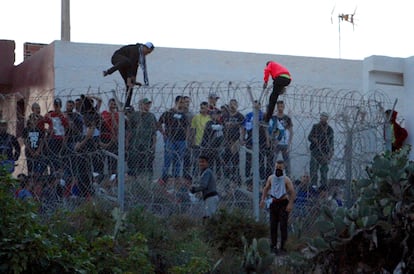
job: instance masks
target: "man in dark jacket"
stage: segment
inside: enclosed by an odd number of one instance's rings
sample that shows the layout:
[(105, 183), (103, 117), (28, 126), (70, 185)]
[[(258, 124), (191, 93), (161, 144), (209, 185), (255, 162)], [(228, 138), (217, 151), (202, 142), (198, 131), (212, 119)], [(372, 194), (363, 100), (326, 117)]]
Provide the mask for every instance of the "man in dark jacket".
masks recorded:
[(205, 201), (205, 214), (204, 218), (211, 217), (217, 210), (219, 199), (218, 194), (216, 190), (216, 180), (214, 176), (213, 172), (209, 166), (209, 160), (207, 156), (201, 155), (199, 157), (199, 167), (200, 173), (199, 182), (197, 186), (192, 186), (190, 190), (191, 193), (202, 192), (204, 203)]
[(118, 70), (120, 73), (125, 83), (126, 87), (127, 99), (126, 98), (125, 108), (129, 108), (131, 103), (132, 93), (133, 87), (136, 85), (141, 86), (142, 84), (136, 81), (136, 76), (139, 64), (143, 70), (144, 84), (149, 85), (146, 66), (146, 55), (150, 54), (154, 50), (154, 45), (150, 42), (144, 44), (136, 43), (138, 44), (126, 45), (115, 51), (111, 59), (113, 66), (107, 70), (103, 71), (103, 77), (109, 75)]
[(317, 185), (318, 175), (318, 168), (320, 172), (320, 188), (326, 188), (327, 184), (327, 176), (329, 169), (328, 165), (330, 161), (333, 156), (334, 150), (334, 132), (332, 128), (328, 125), (328, 120), (329, 116), (326, 112), (320, 113), (320, 123), (314, 124), (308, 137), (310, 144), (311, 157), (310, 164), (310, 169), (311, 185)]
[(14, 163), (18, 160), (20, 156), (21, 150), (19, 143), (17, 139), (14, 135), (7, 133), (7, 127), (8, 125), (6, 120), (0, 120), (0, 164), (7, 172), (12, 173), (14, 170)]

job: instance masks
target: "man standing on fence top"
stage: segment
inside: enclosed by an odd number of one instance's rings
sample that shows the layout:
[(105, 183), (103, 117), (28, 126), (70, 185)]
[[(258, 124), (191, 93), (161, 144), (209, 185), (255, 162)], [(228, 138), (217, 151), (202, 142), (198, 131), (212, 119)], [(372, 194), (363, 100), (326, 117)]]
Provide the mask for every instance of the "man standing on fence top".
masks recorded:
[(146, 42), (148, 43), (142, 44), (138, 43), (124, 46), (117, 50), (113, 55), (111, 59), (113, 66), (107, 70), (103, 71), (103, 77), (109, 75), (118, 70), (120, 73), (125, 83), (127, 96), (125, 104), (125, 108), (130, 108), (133, 87), (136, 85), (140, 86), (143, 85), (139, 82), (136, 82), (136, 76), (139, 64), (141, 67), (143, 72), (144, 82), (145, 85), (149, 85), (146, 64), (146, 55), (150, 54), (154, 49), (154, 45), (150, 42)]
[(273, 89), (271, 94), (269, 98), (269, 102), (264, 120), (267, 124), (272, 117), (274, 110), (275, 106), (279, 96), (285, 92), (285, 88), (291, 83), (291, 76), (289, 71), (283, 66), (273, 61), (268, 61), (264, 70), (264, 80), (263, 89), (267, 89), (268, 82), (270, 75), (273, 80)]
[(314, 124), (308, 137), (310, 144), (311, 157), (310, 162), (310, 176), (312, 185), (317, 185), (318, 177), (318, 168), (320, 172), (320, 188), (323, 189), (327, 187), (327, 176), (329, 169), (328, 165), (330, 161), (333, 156), (334, 150), (334, 132), (332, 128), (328, 125), (328, 121), (329, 115), (325, 112), (320, 113), (320, 123)]

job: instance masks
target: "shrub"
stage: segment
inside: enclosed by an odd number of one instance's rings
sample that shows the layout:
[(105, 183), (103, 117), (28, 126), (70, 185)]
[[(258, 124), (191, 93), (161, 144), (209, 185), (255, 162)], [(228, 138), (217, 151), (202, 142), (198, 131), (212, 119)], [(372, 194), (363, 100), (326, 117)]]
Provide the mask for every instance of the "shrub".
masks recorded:
[(249, 241), (252, 241), (253, 238), (260, 238), (268, 236), (269, 232), (268, 225), (262, 222), (256, 222), (252, 217), (247, 215), (240, 210), (236, 210), (232, 212), (229, 212), (225, 210), (221, 210), (212, 217), (208, 219), (205, 226), (205, 231), (204, 235), (208, 243), (217, 248), (222, 253), (228, 249), (230, 249), (239, 254), (243, 252), (242, 235)]

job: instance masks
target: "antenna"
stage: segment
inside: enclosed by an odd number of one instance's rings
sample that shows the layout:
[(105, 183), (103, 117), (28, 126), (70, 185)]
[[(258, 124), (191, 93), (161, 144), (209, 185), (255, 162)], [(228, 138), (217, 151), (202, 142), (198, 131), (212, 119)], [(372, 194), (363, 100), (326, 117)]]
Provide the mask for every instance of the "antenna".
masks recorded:
[[(339, 48), (339, 58), (341, 58), (341, 22), (343, 22), (343, 21), (351, 23), (353, 28), (353, 32), (355, 29), (355, 18), (354, 18), (357, 8), (356, 6), (352, 14), (346, 14), (342, 13), (338, 14), (338, 24)], [(333, 24), (332, 16), (334, 12), (335, 8), (335, 5), (331, 13), (331, 24)]]

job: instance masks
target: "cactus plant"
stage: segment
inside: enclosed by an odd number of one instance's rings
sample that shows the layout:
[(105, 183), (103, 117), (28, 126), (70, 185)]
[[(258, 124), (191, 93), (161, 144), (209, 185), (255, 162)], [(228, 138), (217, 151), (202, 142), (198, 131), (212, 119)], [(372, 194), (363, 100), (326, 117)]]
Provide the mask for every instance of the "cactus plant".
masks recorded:
[(270, 266), (274, 263), (275, 255), (271, 252), (269, 240), (266, 238), (259, 238), (259, 240), (254, 238), (251, 245), (249, 245), (245, 237), (242, 235), (242, 241), (244, 245), (244, 250), (243, 255), (242, 266), (246, 273), (270, 273)]
[(408, 161), (408, 157), (411, 147), (406, 145), (399, 152), (386, 152), (374, 158), (371, 166), (367, 168), (367, 178), (356, 181), (354, 187), (359, 190), (359, 194), (353, 205), (349, 208), (342, 208), (333, 213), (328, 207), (321, 208), (321, 215), (315, 225), (320, 233), (318, 237), (309, 240), (308, 244), (315, 253), (313, 260), (315, 266), (324, 267), (325, 271), (378, 272), (386, 271), (392, 272), (399, 266), (403, 265), (402, 273), (413, 273), (414, 267), (414, 162)]

